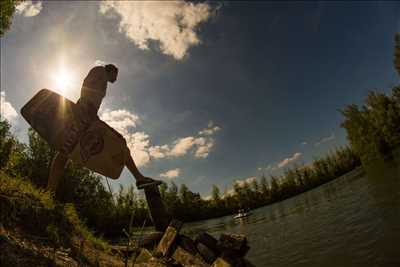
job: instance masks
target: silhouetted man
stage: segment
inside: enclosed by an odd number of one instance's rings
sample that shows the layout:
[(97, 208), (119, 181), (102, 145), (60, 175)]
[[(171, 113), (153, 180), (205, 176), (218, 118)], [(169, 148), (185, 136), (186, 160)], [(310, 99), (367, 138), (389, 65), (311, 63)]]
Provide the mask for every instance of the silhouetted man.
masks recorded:
[[(107, 84), (109, 82), (113, 83), (116, 81), (118, 74), (118, 68), (111, 64), (103, 66), (97, 66), (91, 69), (83, 82), (80, 99), (78, 100), (77, 105), (80, 112), (81, 120), (85, 121), (88, 124), (94, 120), (99, 119), (97, 113), (100, 107), (102, 101), (106, 94)], [(62, 175), (64, 169), (68, 161), (68, 156), (58, 151), (52, 162), (48, 180), (47, 188), (56, 193), (57, 186)], [(148, 177), (143, 176), (137, 168), (131, 156), (129, 149), (126, 146), (126, 160), (125, 164), (130, 171), (134, 176), (136, 180), (136, 185), (138, 189), (142, 189), (147, 186), (160, 185), (161, 181), (154, 180)]]

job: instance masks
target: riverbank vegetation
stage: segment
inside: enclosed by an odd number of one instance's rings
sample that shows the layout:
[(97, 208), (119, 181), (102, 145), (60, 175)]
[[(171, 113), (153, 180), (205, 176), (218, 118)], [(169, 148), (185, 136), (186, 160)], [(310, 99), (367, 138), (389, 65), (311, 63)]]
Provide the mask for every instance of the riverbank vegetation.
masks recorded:
[(306, 166), (296, 166), (285, 171), (283, 175), (279, 176), (271, 176), (267, 179), (264, 175), (259, 179), (253, 179), (250, 183), (246, 182), (234, 183), (232, 191), (222, 193), (217, 186), (213, 186), (211, 199), (207, 200), (201, 199), (199, 195), (190, 191), (185, 185), (182, 185), (179, 190), (175, 184), (168, 186), (165, 183), (162, 187), (162, 195), (170, 213), (184, 220), (195, 220), (204, 219), (226, 215), (234, 213), (241, 208), (255, 208), (288, 198), (306, 191), (338, 177), (354, 169), (361, 164), (359, 159), (349, 147), (340, 148), (323, 158), (316, 160), (311, 164)]
[[(214, 184), (211, 199), (202, 199), (199, 193), (192, 192), (185, 184), (178, 186), (174, 183), (160, 185), (160, 191), (168, 211), (173, 217), (185, 221), (191, 221), (221, 216), (234, 213), (241, 207), (256, 208), (297, 195), (345, 174), (360, 165), (360, 160), (349, 146), (337, 149), (323, 158), (316, 160), (310, 165), (294, 167), (286, 170), (282, 176), (260, 177), (249, 182), (235, 183), (232, 190), (223, 192)], [(101, 177), (86, 169), (80, 168), (70, 163), (64, 172), (62, 184), (59, 188), (57, 201), (61, 203), (69, 203), (73, 204), (79, 215), (88, 226), (96, 232), (112, 238), (121, 235), (133, 216), (133, 225), (139, 226), (146, 222), (151, 223), (145, 200), (138, 195), (133, 186), (126, 188), (121, 188), (113, 194), (105, 187)], [(46, 186), (49, 167), (55, 152), (39, 135), (32, 130), (28, 130), (28, 143), (24, 144), (18, 141), (10, 132), (10, 125), (5, 121), (0, 121), (0, 146), (1, 168), (3, 172), (13, 179), (28, 181), (38, 188), (42, 188)]]

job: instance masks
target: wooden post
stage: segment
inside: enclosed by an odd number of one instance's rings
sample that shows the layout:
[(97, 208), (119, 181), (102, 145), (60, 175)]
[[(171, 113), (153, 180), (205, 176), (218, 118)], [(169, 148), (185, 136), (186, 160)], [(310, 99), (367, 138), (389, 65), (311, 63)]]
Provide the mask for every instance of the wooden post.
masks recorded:
[(144, 190), (151, 217), (152, 220), (156, 230), (159, 231), (164, 232), (168, 226), (170, 219), (168, 214), (167, 213), (163, 202), (159, 191), (158, 186), (148, 186), (150, 187), (145, 187)]

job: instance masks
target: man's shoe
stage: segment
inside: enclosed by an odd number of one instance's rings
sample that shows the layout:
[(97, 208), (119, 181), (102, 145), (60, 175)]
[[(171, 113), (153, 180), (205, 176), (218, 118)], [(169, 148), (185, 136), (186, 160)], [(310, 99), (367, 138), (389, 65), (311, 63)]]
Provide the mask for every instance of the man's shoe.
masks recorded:
[(136, 184), (136, 185), (138, 189), (142, 189), (146, 187), (154, 186), (158, 186), (158, 185), (162, 184), (162, 181), (151, 179), (153, 178), (144, 177), (146, 178), (137, 181)]

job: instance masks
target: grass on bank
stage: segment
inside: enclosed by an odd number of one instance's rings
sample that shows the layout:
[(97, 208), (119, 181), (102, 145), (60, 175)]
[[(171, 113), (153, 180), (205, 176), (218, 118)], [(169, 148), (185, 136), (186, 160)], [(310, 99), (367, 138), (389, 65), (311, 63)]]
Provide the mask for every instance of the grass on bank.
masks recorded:
[(84, 242), (85, 246), (106, 253), (110, 252), (110, 245), (104, 240), (94, 236), (79, 218), (77, 213), (73, 204), (62, 204), (55, 202), (51, 194), (44, 190), (37, 188), (29, 181), (22, 178), (12, 178), (0, 170), (0, 227), (4, 229), (8, 229), (12, 232), (18, 232), (23, 236), (33, 236), (38, 238), (48, 245), (56, 250), (60, 248), (70, 248), (71, 250), (79, 253), (79, 246)]

